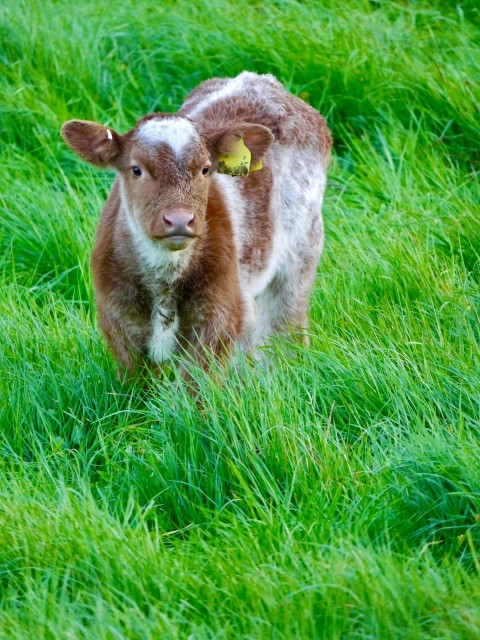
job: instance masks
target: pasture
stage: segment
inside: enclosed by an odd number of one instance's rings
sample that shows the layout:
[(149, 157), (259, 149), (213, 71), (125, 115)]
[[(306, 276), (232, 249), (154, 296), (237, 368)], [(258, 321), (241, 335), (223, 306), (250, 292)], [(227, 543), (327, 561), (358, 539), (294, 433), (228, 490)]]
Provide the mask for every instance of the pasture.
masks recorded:
[[(475, 1), (375, 1), (213, 0), (208, 3), (99, 0), (5, 0), (0, 8), (0, 272), (0, 638), (25, 639), (287, 639), (291, 638), (471, 640), (480, 637), (480, 126), (480, 11)], [(310, 348), (275, 341), (266, 361), (222, 372), (223, 386), (198, 370), (195, 375), (203, 402), (197, 406), (172, 369), (145, 387), (122, 385), (96, 325), (89, 261), (97, 219), (114, 175), (81, 162), (58, 136), (62, 123), (70, 118), (95, 119), (124, 133), (145, 113), (177, 110), (187, 92), (209, 76), (233, 76), (245, 69), (273, 75), (326, 116), (335, 141), (324, 208), (326, 242), (310, 307)]]

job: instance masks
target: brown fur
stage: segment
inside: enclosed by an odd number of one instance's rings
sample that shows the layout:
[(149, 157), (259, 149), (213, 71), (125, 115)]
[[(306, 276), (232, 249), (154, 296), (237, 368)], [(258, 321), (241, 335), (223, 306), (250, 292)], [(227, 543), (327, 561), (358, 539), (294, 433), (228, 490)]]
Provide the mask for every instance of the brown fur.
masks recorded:
[[(150, 323), (152, 308), (151, 286), (157, 286), (162, 295), (168, 294), (179, 315), (180, 321), (178, 341), (182, 349), (193, 358), (203, 363), (202, 350), (204, 346), (216, 358), (227, 354), (233, 343), (242, 332), (243, 302), (239, 289), (236, 250), (232, 238), (231, 224), (222, 198), (213, 187), (206, 213), (208, 235), (198, 241), (186, 271), (171, 288), (165, 283), (152, 284), (145, 276), (128, 234), (117, 223), (119, 201), (118, 192), (118, 183), (115, 183), (103, 212), (91, 261), (101, 328), (114, 354), (127, 369), (132, 371), (137, 363), (141, 365), (147, 355), (145, 346), (151, 332)], [(130, 330), (130, 326), (135, 326), (135, 333)]]
[[(156, 329), (175, 332), (175, 341), (179, 349), (205, 367), (210, 357), (225, 358), (246, 330), (247, 303), (240, 279), (264, 273), (274, 257), (274, 242), (280, 222), (272, 205), (273, 174), (268, 165), (244, 178), (232, 178), (242, 201), (241, 240), (236, 239), (230, 197), (211, 176), (220, 160), (241, 135), (252, 156), (252, 165), (267, 158), (274, 139), (281, 154), (282, 145), (293, 149), (312, 148), (326, 168), (331, 142), (326, 123), (315, 110), (289, 94), (272, 76), (252, 76), (251, 91), (209, 102), (213, 90), (227, 86), (226, 81), (215, 79), (205, 82), (188, 96), (182, 109), (176, 114), (152, 114), (139, 120), (132, 130), (123, 136), (96, 123), (74, 120), (62, 126), (62, 134), (69, 146), (86, 160), (100, 166), (113, 166), (119, 173), (102, 212), (91, 261), (100, 326), (113, 353), (129, 372), (149, 359), (152, 341), (158, 339), (163, 350), (163, 334), (156, 338)], [(303, 238), (298, 253), (299, 283), (294, 272), (273, 274), (266, 285), (266, 300), (277, 300), (271, 323), (272, 331), (287, 326), (306, 327), (305, 312), (321, 247), (318, 239), (323, 234), (320, 211), (316, 210), (306, 231), (312, 238), (312, 249)], [(170, 243), (169, 219), (175, 215), (193, 220), (180, 236), (180, 252), (163, 250)], [(285, 203), (292, 216), (283, 220), (282, 239), (292, 224), (292, 234), (298, 234), (293, 205)], [(164, 125), (178, 136), (164, 142)], [(256, 78), (261, 78), (261, 85), (255, 86)], [(181, 123), (169, 125), (172, 118)], [(288, 190), (281, 198), (289, 200)]]
[(208, 235), (200, 244), (184, 276), (176, 287), (176, 293), (180, 318), (180, 345), (194, 355), (201, 354), (204, 347), (217, 358), (227, 354), (235, 341), (241, 334), (243, 329), (243, 301), (239, 286), (236, 249), (233, 239), (232, 227), (224, 202), (213, 184), (207, 212)]

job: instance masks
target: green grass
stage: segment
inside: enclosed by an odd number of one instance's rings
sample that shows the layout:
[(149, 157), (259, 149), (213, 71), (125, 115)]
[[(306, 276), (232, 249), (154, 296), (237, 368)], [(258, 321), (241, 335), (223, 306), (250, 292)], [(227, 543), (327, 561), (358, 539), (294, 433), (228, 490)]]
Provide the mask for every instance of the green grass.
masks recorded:
[[(289, 638), (472, 640), (480, 637), (480, 201), (478, 153), (480, 146), (480, 12), (476, 2), (322, 2), (214, 0), (204, 6), (181, 2), (152, 2), (6, 0), (0, 9), (0, 270), (3, 280), (0, 302), (0, 638), (138, 639)], [(266, 362), (229, 371), (221, 388), (199, 371), (196, 375), (203, 405), (197, 406), (180, 380), (152, 380), (149, 390), (122, 385), (97, 329), (88, 261), (97, 219), (112, 177), (80, 162), (58, 137), (62, 122), (73, 117), (98, 120), (126, 132), (140, 115), (156, 110), (175, 111), (188, 91), (207, 77), (233, 75), (245, 69), (274, 74), (328, 117), (335, 143), (325, 204), (326, 244), (311, 305), (311, 345), (309, 349), (277, 342)]]

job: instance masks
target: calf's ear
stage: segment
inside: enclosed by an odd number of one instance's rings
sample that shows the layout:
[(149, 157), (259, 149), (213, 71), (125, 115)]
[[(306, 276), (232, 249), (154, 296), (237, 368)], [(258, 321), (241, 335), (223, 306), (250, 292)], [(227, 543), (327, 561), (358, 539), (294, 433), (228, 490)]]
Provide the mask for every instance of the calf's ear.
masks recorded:
[(79, 120), (71, 120), (62, 125), (61, 131), (61, 135), (69, 147), (81, 157), (91, 163), (103, 167), (115, 165), (121, 154), (121, 136), (113, 130), (94, 122)]
[(261, 168), (261, 160), (275, 139), (272, 133), (267, 127), (251, 123), (239, 123), (227, 129), (207, 135), (207, 142), (214, 157), (217, 161), (217, 171), (231, 175), (245, 175)]

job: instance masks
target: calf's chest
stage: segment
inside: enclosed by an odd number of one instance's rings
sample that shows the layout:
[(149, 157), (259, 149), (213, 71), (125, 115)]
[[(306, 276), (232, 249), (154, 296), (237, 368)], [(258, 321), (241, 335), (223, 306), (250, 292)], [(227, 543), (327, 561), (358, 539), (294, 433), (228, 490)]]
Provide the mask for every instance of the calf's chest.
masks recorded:
[(169, 358), (176, 350), (178, 345), (177, 340), (177, 334), (179, 327), (179, 321), (177, 312), (173, 305), (163, 300), (154, 300), (152, 307), (150, 323), (150, 335), (148, 339), (147, 346), (148, 353), (152, 360), (158, 363), (162, 362)]

